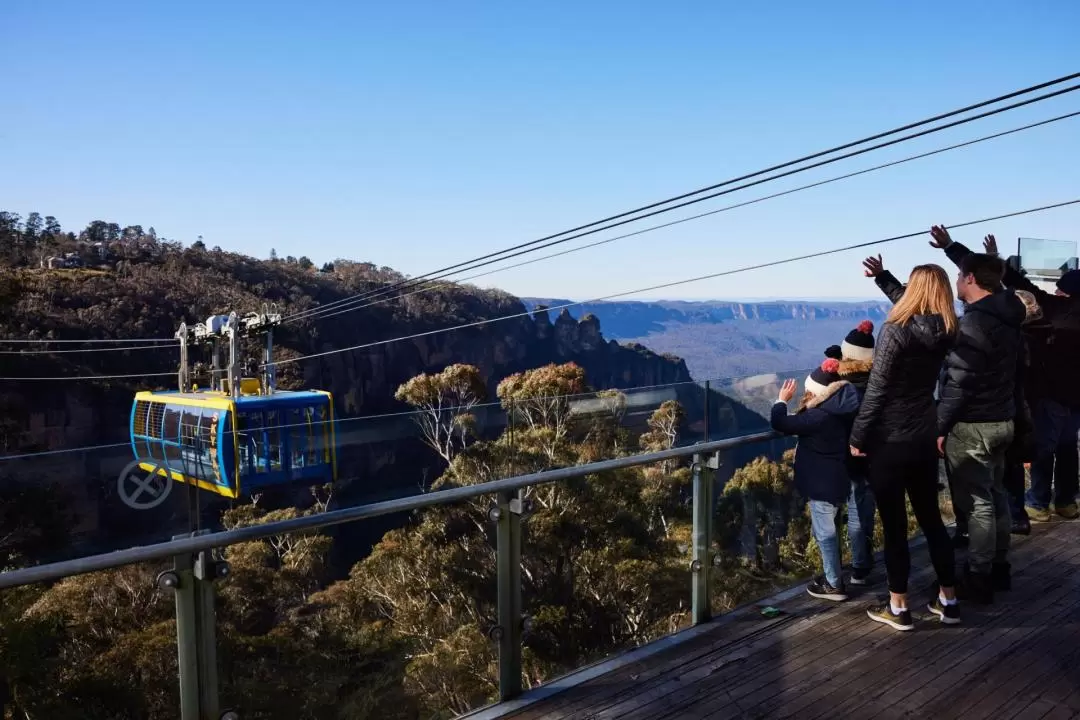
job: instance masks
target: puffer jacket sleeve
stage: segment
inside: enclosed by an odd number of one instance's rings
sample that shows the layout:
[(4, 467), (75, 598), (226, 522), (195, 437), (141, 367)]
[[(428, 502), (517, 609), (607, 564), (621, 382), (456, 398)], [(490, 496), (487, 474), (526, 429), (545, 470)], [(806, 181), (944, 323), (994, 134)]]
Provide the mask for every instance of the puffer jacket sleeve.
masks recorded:
[(793, 414), (788, 413), (787, 403), (777, 402), (772, 406), (770, 421), (771, 427), (776, 431), (788, 435), (802, 436), (814, 434), (820, 430), (823, 425), (826, 414), (820, 410), (809, 409), (801, 413)]
[(876, 284), (889, 299), (894, 304), (898, 302), (903, 296), (906, 289), (890, 271), (885, 270), (874, 278)]
[(897, 360), (904, 344), (904, 330), (893, 323), (886, 323), (879, 334), (873, 365), (860, 409), (852, 429), (850, 444), (863, 451), (867, 442), (879, 421), (886, 402), (886, 394), (889, 384), (894, 381)]
[(992, 341), (988, 333), (980, 327), (974, 314), (968, 313), (961, 319), (955, 343), (945, 361), (945, 378), (942, 386), (937, 410), (938, 420), (938, 436), (942, 437), (948, 434), (960, 415), (966, 402), (977, 388), (978, 379), (986, 370), (993, 355)]

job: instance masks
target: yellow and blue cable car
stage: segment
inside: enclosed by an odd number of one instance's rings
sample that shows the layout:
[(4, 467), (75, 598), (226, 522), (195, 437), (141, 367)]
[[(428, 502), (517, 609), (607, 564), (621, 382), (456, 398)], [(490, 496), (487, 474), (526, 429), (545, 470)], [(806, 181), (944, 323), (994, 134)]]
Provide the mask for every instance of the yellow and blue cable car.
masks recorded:
[[(130, 415), (131, 446), (139, 468), (170, 483), (178, 482), (232, 499), (291, 483), (322, 484), (335, 482), (337, 473), (336, 442), (332, 395), (324, 391), (284, 391), (275, 389), (272, 354), (272, 327), (280, 322), (280, 314), (265, 311), (240, 318), (235, 315), (215, 316), (190, 330), (183, 323), (177, 333), (181, 351), (179, 390), (137, 392)], [(240, 377), (240, 338), (264, 333), (267, 338), (263, 377)], [(215, 374), (208, 389), (198, 389), (192, 382), (186, 354), (191, 340), (210, 346)], [(221, 351), (228, 349), (228, 369), (221, 368)]]
[(271, 395), (241, 395), (235, 398), (220, 392), (137, 392), (130, 419), (132, 449), (141, 469), (230, 498), (236, 498), (279, 485), (294, 483), (326, 484), (336, 479), (336, 449), (332, 397), (324, 391), (278, 391)]

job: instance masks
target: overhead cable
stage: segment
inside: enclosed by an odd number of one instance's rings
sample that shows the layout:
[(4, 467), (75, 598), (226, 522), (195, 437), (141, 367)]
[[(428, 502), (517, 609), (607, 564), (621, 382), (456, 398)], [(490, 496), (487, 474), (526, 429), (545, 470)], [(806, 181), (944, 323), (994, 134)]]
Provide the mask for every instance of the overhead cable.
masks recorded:
[[(557, 242), (563, 242), (599, 232), (712, 198), (727, 193), (716, 193), (666, 208), (654, 209), (681, 200), (821, 157), (980, 108), (1080, 77), (1080, 72), (1069, 75), (890, 130), (745, 175), (741, 176), (615, 215), (607, 218), (462, 262), (381, 288), (306, 310), (285, 318), (287, 322), (308, 315), (317, 315), (332, 308), (366, 299), (421, 283), (425, 280), (439, 279), (455, 272), (463, 272), (482, 266), (475, 263), (489, 260), (496, 262), (516, 256), (509, 253), (547, 243), (541, 247), (550, 247), (553, 243), (547, 242), (565, 235), (572, 235)], [(1080, 89), (1080, 85), (1067, 88), (932, 129), (836, 158), (827, 162), (839, 160), (992, 115)], [(817, 163), (807, 167), (788, 172), (734, 189), (730, 192), (825, 164)], [(646, 210), (653, 211), (641, 215)]]
[[(876, 240), (737, 268), (607, 295), (588, 300), (572, 302), (546, 308), (546, 311), (559, 310), (582, 305), (595, 303), (635, 294), (669, 288), (701, 281), (835, 254), (921, 236), (926, 234), (927, 230), (923, 230)], [(277, 361), (263, 365), (263, 367), (276, 366), (395, 343), (427, 337), (453, 331), (482, 326), (502, 321), (533, 316), (532, 310), (508, 315), (474, 321), (454, 326), (312, 354)], [(1080, 204), (1080, 199), (1067, 201), (960, 223), (946, 224), (950, 228), (959, 228)]]
[(96, 348), (66, 349), (44, 349), (12, 350), (0, 350), (0, 355), (45, 355), (79, 353), (98, 352), (124, 352), (146, 350), (170, 350), (174, 349), (170, 345), (159, 344), (155, 345), (144, 345)]
[(175, 338), (108, 338), (70, 339), (25, 339), (1, 338), (0, 344), (19, 344), (40, 343), (50, 344), (54, 343), (61, 344), (69, 344), (80, 343), (84, 344), (97, 343), (114, 343), (118, 344), (145, 343), (179, 343)]
[(652, 232), (784, 196), (932, 156), (1010, 135), (1063, 120), (1080, 116), (1080, 110), (1045, 120), (910, 156), (897, 160), (756, 198), (698, 214), (651, 226), (646, 228), (505, 266), (500, 267), (460, 279), (418, 289), (401, 295), (374, 300), (359, 307), (340, 309), (317, 318), (322, 320), (355, 310), (359, 310), (426, 292), (459, 286), (463, 283), (509, 270)]
[(14, 382), (33, 381), (52, 381), (97, 380), (143, 378), (171, 376), (176, 378), (177, 372), (173, 371), (171, 372), (141, 373), (125, 374), (95, 375), (71, 376), (62, 376), (42, 377), (38, 376), (16, 377), (0, 377), (0, 381), (10, 381)]

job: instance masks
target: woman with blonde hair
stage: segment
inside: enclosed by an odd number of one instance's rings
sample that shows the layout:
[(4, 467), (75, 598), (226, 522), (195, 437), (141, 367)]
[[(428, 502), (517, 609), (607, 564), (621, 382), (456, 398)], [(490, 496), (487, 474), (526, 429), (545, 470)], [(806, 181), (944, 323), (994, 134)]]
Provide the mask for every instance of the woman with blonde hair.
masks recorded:
[(941, 517), (938, 501), (938, 475), (937, 422), (934, 393), (942, 366), (958, 326), (950, 277), (939, 265), (920, 265), (913, 269), (905, 288), (883, 267), (880, 257), (864, 260), (866, 272), (895, 304), (877, 338), (872, 368), (865, 395), (850, 438), (851, 454), (869, 458), (869, 483), (877, 502), (884, 535), (884, 553), (891, 600), (868, 609), (869, 618), (906, 632), (914, 627), (907, 601), (910, 562), (905, 494), (909, 500), (927, 542), (940, 588), (928, 608), (944, 623), (953, 624), (960, 622), (955, 593), (954, 549)]

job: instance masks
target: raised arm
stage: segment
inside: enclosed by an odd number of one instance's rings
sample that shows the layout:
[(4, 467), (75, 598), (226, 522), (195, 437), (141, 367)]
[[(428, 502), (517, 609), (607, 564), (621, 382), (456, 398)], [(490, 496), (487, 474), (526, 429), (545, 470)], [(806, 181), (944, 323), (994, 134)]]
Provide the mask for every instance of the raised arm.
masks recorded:
[(899, 354), (902, 350), (901, 328), (892, 323), (885, 323), (878, 337), (873, 366), (860, 410), (855, 420), (850, 439), (850, 444), (853, 448), (864, 450), (872, 432), (879, 420), (886, 403), (886, 395), (889, 384), (894, 381), (894, 375)]
[(905, 292), (905, 288), (890, 271), (884, 269), (882, 259), (880, 255), (876, 257), (868, 257), (863, 262), (865, 276), (873, 278), (878, 287), (894, 304), (898, 302)]
[[(971, 250), (961, 243), (952, 240), (945, 226), (932, 226), (931, 231), (932, 240), (930, 246), (944, 251), (948, 258), (958, 267), (965, 257), (972, 254)], [(1003, 284), (1007, 287), (1032, 293), (1041, 304), (1043, 300), (1051, 295), (1035, 285), (1022, 274), (1006, 262)], [(986, 235), (983, 242), (985, 254), (999, 255), (995, 238), (993, 234)]]

